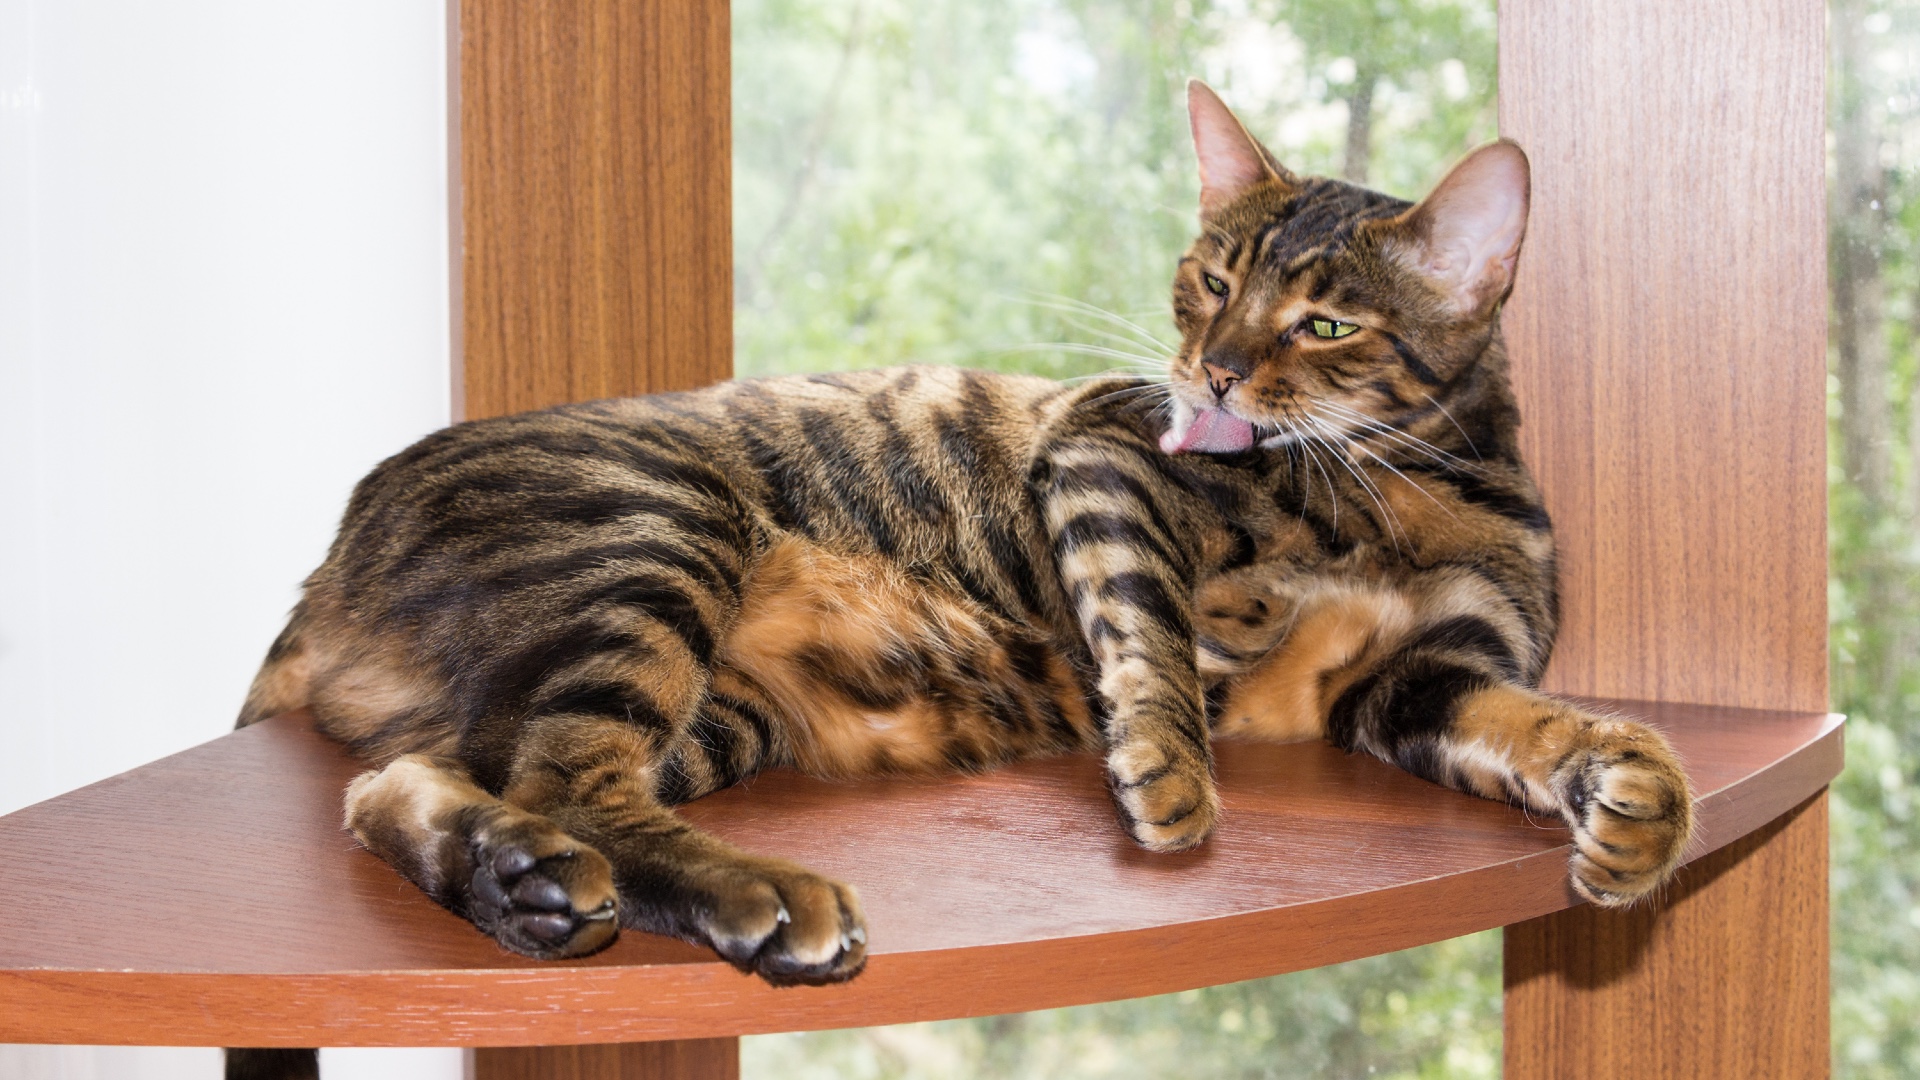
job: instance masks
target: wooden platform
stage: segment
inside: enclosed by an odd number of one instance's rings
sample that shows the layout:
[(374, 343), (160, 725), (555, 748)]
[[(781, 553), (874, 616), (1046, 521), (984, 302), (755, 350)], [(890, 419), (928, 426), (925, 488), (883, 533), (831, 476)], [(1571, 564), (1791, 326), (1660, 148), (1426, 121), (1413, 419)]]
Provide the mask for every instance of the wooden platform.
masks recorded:
[[(844, 987), (774, 990), (689, 945), (633, 931), (588, 960), (544, 964), (512, 956), (399, 878), (338, 828), (340, 791), (359, 767), (296, 712), (0, 819), (0, 1042), (293, 1045), (518, 1045), (692, 1038), (1001, 1013), (1169, 992), (1343, 961), (1534, 918), (1575, 904), (1564, 883), (1567, 832), (1512, 808), (1458, 794), (1324, 744), (1221, 746), (1218, 769), (1228, 817), (1201, 851), (1166, 857), (1137, 850), (1115, 825), (1096, 759), (1083, 756), (1032, 762), (983, 776), (830, 784), (781, 771), (687, 807), (689, 818), (749, 849), (792, 857), (860, 888), (874, 941), (868, 970)], [(1841, 768), (1840, 720), (1821, 714), (1615, 702), (1603, 704), (1653, 721), (1672, 735), (1702, 796), (1695, 857), (1728, 844), (1816, 794)]]

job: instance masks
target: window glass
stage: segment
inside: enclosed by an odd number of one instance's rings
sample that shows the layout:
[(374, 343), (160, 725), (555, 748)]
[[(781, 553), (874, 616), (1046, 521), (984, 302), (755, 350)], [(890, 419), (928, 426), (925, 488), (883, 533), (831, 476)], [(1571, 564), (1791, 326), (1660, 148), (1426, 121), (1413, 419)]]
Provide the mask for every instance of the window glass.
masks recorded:
[(1829, 13), (1829, 280), (1831, 291), (1829, 407), (1830, 593), (1833, 709), (1848, 714), (1846, 769), (1833, 787), (1833, 1038), (1836, 1075), (1860, 1079), (1920, 1076), (1920, 832), (1915, 829), (1916, 794), (1920, 794), (1920, 548), (1914, 523), (1920, 519), (1920, 353), (1920, 16), (1917, 0), (1832, 0)]
[[(951, 363), (1068, 377), (1118, 368), (1161, 369), (1172, 326), (1166, 310), (1171, 272), (1193, 233), (1198, 186), (1183, 105), (1186, 78), (1205, 78), (1291, 169), (1353, 179), (1404, 197), (1416, 197), (1465, 149), (1494, 135), (1494, 7), (1488, 0), (914, 0), (734, 0), (736, 371), (743, 376), (911, 363)], [(746, 1077), (1490, 1076), (1499, 1070), (1499, 944), (1496, 932), (1297, 975), (1137, 1001), (979, 1020), (745, 1039)]]
[[(1183, 107), (1186, 78), (1206, 78), (1293, 170), (1355, 178), (1404, 197), (1416, 197), (1457, 154), (1495, 134), (1492, 0), (1383, 0), (1368, 6), (1337, 0), (1148, 0), (740, 0), (734, 4), (736, 369), (742, 376), (936, 361), (1072, 376), (1159, 354), (1139, 330), (1163, 340), (1171, 330), (1165, 306), (1173, 266), (1193, 234), (1197, 184)], [(1046, 347), (1061, 341), (1111, 347), (1126, 356)]]

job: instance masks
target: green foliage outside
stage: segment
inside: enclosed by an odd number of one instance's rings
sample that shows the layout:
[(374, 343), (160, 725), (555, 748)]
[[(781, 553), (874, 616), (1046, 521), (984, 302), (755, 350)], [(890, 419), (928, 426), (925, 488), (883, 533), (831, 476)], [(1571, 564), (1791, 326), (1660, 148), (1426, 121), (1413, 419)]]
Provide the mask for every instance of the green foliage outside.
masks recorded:
[(1499, 938), (1494, 932), (1295, 975), (1124, 1002), (1009, 1016), (849, 1031), (755, 1037), (743, 1040), (743, 1076), (753, 1080), (886, 1080), (910, 1077), (916, 1080), (1101, 1080), (1347, 1077), (1494, 1077), (1500, 1073)]
[[(744, 375), (936, 361), (1067, 376), (1163, 363), (1167, 280), (1191, 233), (1197, 188), (1183, 115), (1184, 78), (1207, 78), (1293, 169), (1353, 178), (1414, 198), (1464, 149), (1494, 134), (1494, 16), (1492, 0), (735, 0), (736, 367)], [(1836, 1073), (1861, 1078), (1920, 1077), (1920, 860), (1912, 823), (1920, 780), (1920, 458), (1920, 0), (1832, 0), (1832, 604), (1834, 708), (1849, 713), (1848, 764), (1834, 797), (1834, 1037)], [(745, 1040), (747, 1077), (1480, 1077), (1499, 1073), (1499, 941), (1497, 932), (1337, 967), (1153, 999), (1009, 1017)]]
[(1829, 271), (1832, 292), (1830, 405), (1830, 612), (1834, 709), (1848, 713), (1847, 768), (1835, 787), (1833, 837), (1833, 1030), (1837, 1075), (1873, 1079), (1920, 1076), (1920, 848), (1913, 825), (1920, 782), (1920, 548), (1914, 527), (1920, 512), (1920, 371), (1915, 350), (1920, 341), (1920, 4), (1912, 0), (1832, 0), (1831, 13)]
[[(1367, 85), (1374, 181), (1387, 190), (1416, 196), (1461, 149), (1494, 133), (1492, 4), (1379, 0), (1360, 34), (1336, 2), (1037, 0), (740, 0), (734, 5), (737, 369), (740, 375), (866, 367), (905, 362), (953, 363), (1070, 376), (1165, 358), (1134, 330), (1056, 309), (1063, 297), (1126, 315), (1163, 340), (1171, 333), (1166, 301), (1174, 263), (1193, 235), (1197, 187), (1183, 107), (1187, 76), (1207, 78), (1293, 168), (1338, 173), (1347, 139), (1348, 98)], [(1033, 348), (1052, 341), (1111, 346), (1133, 356)], [(1382, 59), (1355, 51), (1360, 40), (1373, 42)]]

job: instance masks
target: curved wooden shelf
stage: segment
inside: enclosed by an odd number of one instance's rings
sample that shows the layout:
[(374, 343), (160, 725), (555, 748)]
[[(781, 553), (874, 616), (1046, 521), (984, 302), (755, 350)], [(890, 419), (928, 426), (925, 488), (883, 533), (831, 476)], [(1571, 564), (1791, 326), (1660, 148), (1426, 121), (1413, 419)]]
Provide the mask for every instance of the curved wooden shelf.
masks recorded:
[[(1096, 759), (1074, 756), (1030, 763), (978, 777), (901, 779), (842, 786), (778, 772), (687, 807), (688, 817), (747, 848), (791, 856), (861, 889), (874, 939), (869, 969), (847, 986), (775, 990), (680, 942), (632, 932), (587, 961), (543, 964), (512, 957), (412, 888), (338, 829), (340, 791), (358, 766), (293, 713), (0, 819), (0, 894), (10, 898), (0, 937), (0, 1042), (292, 1045), (520, 1045), (634, 1041), (875, 1024), (1036, 1009), (1153, 994), (1286, 972), (1422, 944), (1550, 913), (1576, 903), (1563, 882), (1567, 835), (1505, 806), (1460, 795), (1324, 744), (1222, 746), (1218, 762), (1227, 822), (1201, 852), (1154, 857), (1131, 846), (1115, 827)], [(1612, 701), (1618, 711), (1647, 717), (1671, 733), (1703, 794), (1695, 857), (1731, 842), (1817, 793), (1841, 768), (1840, 719), (1827, 715)]]

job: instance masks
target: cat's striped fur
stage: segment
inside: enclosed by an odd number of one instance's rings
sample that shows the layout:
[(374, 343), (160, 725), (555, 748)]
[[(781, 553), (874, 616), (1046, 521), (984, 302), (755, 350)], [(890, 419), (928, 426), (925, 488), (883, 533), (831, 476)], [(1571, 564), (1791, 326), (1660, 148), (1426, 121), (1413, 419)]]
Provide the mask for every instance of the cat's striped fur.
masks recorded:
[[(1575, 829), (1574, 885), (1599, 903), (1624, 903), (1655, 888), (1675, 866), (1692, 818), (1684, 774), (1658, 733), (1535, 693), (1555, 633), (1554, 552), (1545, 512), (1521, 460), (1498, 323), (1525, 221), (1525, 160), (1510, 143), (1483, 148), (1417, 207), (1346, 184), (1286, 174), (1202, 87), (1192, 101), (1203, 176), (1203, 232), (1179, 267), (1173, 301), (1183, 338), (1166, 400), (1128, 379), (1068, 387), (1037, 379), (929, 367), (738, 382), (702, 391), (578, 405), (447, 428), (383, 463), (356, 489), (339, 536), (257, 679), (241, 722), (308, 704), (326, 729), (379, 767), (349, 789), (348, 825), (370, 848), (516, 952), (556, 958), (599, 948), (621, 924), (696, 940), (775, 982), (843, 980), (865, 961), (865, 927), (854, 890), (777, 859), (738, 851), (688, 827), (669, 808), (776, 764), (842, 777), (901, 770), (979, 769), (1024, 756), (1074, 750), (1105, 752), (1121, 823), (1143, 847), (1165, 852), (1200, 844), (1219, 821), (1209, 738), (1330, 738), (1439, 783), (1564, 817)], [(1205, 409), (1252, 422), (1258, 444), (1219, 454), (1167, 452)], [(1313, 318), (1360, 327), (1335, 339), (1313, 334)]]

